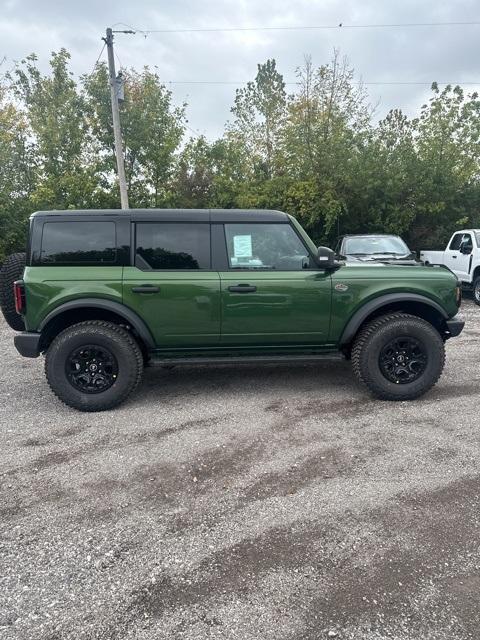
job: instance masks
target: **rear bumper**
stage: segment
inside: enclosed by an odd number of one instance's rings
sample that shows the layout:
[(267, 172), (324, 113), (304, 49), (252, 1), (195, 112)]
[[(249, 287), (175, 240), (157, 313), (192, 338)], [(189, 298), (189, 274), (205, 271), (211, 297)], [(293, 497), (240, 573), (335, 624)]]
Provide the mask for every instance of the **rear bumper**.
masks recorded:
[(449, 337), (455, 337), (459, 335), (462, 331), (466, 322), (456, 316), (448, 321), (446, 321), (447, 329), (449, 333)]
[(39, 346), (41, 335), (40, 333), (36, 333), (22, 332), (14, 337), (14, 344), (17, 350), (23, 357), (37, 358), (40, 354)]

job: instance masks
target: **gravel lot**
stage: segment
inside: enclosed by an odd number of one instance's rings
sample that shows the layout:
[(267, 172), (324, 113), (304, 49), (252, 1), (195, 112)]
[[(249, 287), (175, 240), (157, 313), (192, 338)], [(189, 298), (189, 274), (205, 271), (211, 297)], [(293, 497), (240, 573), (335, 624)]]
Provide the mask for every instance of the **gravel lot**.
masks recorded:
[(422, 400), (399, 404), (373, 401), (355, 383), (348, 363), (339, 360), (308, 366), (148, 369), (141, 389), (129, 403), (110, 413), (82, 414), (66, 408), (51, 395), (44, 380), (42, 359), (28, 360), (16, 355), (9, 327), (0, 322), (3, 357), (0, 372), (0, 636), (6, 640), (164, 639), (295, 640), (345, 639), (456, 640), (479, 637), (480, 619), (480, 433), (480, 309), (467, 300), (462, 310), (468, 321), (463, 335), (447, 344), (447, 367), (439, 385)]

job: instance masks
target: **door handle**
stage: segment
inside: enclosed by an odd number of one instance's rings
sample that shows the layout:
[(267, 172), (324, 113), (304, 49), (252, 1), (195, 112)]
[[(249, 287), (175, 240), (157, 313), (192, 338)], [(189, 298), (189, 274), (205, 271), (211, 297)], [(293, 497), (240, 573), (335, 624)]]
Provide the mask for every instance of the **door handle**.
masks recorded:
[(148, 285), (141, 285), (143, 286), (132, 287), (131, 291), (134, 293), (147, 293), (145, 294), (158, 293), (160, 290), (160, 288), (156, 286)]
[(456, 255), (452, 255), (453, 260), (454, 259), (457, 259), (457, 256)]
[(254, 292), (258, 289), (256, 288), (258, 287), (246, 284), (238, 284), (240, 285), (229, 286), (228, 289), (230, 292), (241, 293), (247, 293)]

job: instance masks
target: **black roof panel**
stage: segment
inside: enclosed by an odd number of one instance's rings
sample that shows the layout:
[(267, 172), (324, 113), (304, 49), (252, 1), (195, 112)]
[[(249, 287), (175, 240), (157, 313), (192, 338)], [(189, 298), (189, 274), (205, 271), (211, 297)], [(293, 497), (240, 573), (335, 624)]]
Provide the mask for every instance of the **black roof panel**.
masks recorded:
[(160, 220), (168, 222), (176, 221), (193, 222), (203, 221), (220, 222), (289, 222), (287, 214), (280, 211), (248, 209), (151, 209), (131, 209), (127, 210), (113, 209), (69, 210), (37, 211), (31, 217), (88, 217), (93, 216), (97, 217), (112, 216), (118, 218), (127, 217), (135, 221), (145, 221)]

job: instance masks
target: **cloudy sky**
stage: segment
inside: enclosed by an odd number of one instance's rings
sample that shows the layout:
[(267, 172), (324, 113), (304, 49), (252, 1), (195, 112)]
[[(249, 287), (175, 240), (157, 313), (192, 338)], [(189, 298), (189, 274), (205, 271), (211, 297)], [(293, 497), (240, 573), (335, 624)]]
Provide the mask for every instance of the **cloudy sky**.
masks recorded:
[[(309, 0), (118, 0), (114, 2), (94, 0), (0, 0), (0, 60), (5, 57), (2, 70), (31, 52), (38, 54), (40, 66), (47, 71), (50, 52), (65, 46), (72, 54), (72, 70), (77, 74), (91, 71), (102, 45), (101, 38), (106, 27), (120, 22), (142, 30), (314, 26), (344, 24), (341, 29), (168, 33), (116, 35), (117, 65), (140, 67), (147, 64), (156, 68), (165, 83), (197, 81), (244, 83), (255, 76), (257, 63), (273, 57), (287, 82), (295, 80), (295, 68), (301, 64), (305, 55), (310, 54), (316, 66), (328, 61), (334, 48), (339, 48), (365, 82), (427, 82), (480, 83), (479, 55), (480, 25), (371, 28), (345, 28), (349, 25), (480, 21), (480, 0)], [(171, 84), (175, 102), (187, 101), (189, 125), (193, 130), (211, 137), (221, 134), (234, 98), (235, 84)], [(428, 85), (368, 85), (371, 103), (379, 103), (377, 114), (382, 117), (390, 108), (399, 107), (412, 116), (429, 96)], [(476, 89), (466, 85), (468, 91)]]

